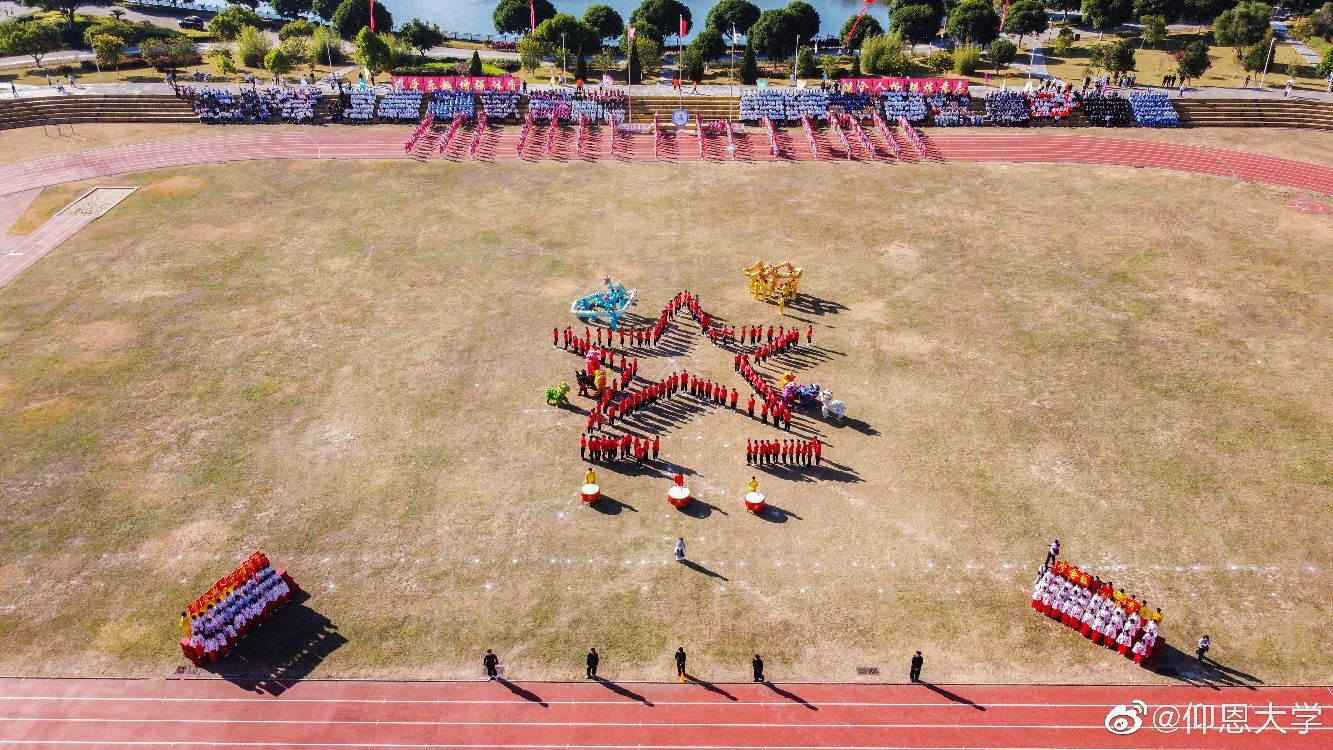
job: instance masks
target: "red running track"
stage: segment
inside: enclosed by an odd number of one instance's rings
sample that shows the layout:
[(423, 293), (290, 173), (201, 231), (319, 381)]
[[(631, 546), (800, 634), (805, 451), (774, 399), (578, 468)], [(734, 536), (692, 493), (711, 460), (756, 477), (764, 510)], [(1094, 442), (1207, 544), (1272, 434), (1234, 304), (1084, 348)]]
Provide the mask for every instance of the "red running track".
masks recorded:
[[(959, 686), (828, 684), (757, 685), (753, 684), (390, 682), (311, 681), (249, 689), (218, 679), (148, 680), (52, 680), (0, 679), (0, 745), (23, 748), (118, 748), (122, 747), (303, 748), (779, 748), (1327, 748), (1333, 745), (1333, 693), (1328, 688), (1221, 688), (1177, 686)], [(1160, 731), (1151, 723), (1165, 705), (1182, 709), (1192, 704), (1214, 707), (1209, 731)], [(1108, 710), (1136, 699), (1145, 702), (1149, 717), (1134, 734), (1115, 736), (1104, 727)], [(1220, 734), (1222, 703), (1238, 707), (1231, 716), (1242, 733)], [(1310, 705), (1298, 717), (1292, 709)]]
[[(918, 154), (900, 135), (897, 141), (905, 161), (1084, 163), (1156, 168), (1212, 175), (1333, 195), (1333, 167), (1217, 148), (1095, 136), (1024, 133), (983, 135), (957, 130), (925, 136), (929, 154)], [(407, 132), (334, 127), (295, 131), (273, 131), (260, 128), (195, 139), (126, 145), (31, 160), (0, 167), (0, 196), (72, 181), (175, 166), (263, 159), (409, 159), (402, 149)], [(771, 156), (767, 135), (756, 129), (738, 134), (735, 155), (728, 153), (723, 134), (707, 135), (701, 158), (698, 139), (689, 130), (665, 136), (661, 159), (665, 161), (727, 161), (814, 160), (806, 135), (800, 130), (778, 131), (779, 157)], [(593, 130), (581, 157), (575, 153), (576, 128), (564, 128), (556, 139), (553, 157), (560, 160), (654, 160), (651, 134), (629, 133), (617, 139), (616, 153), (612, 154), (609, 133), (602, 129)], [(545, 126), (538, 126), (521, 154), (517, 151), (518, 127), (493, 127), (483, 134), (477, 156), (480, 160), (545, 159)], [(846, 162), (846, 155), (832, 133), (819, 131), (819, 159)], [(433, 157), (466, 161), (473, 132), (470, 128), (461, 131), (447, 152)], [(877, 162), (893, 163), (889, 144), (872, 128), (869, 133)], [(852, 161), (868, 161), (864, 148), (854, 144)]]

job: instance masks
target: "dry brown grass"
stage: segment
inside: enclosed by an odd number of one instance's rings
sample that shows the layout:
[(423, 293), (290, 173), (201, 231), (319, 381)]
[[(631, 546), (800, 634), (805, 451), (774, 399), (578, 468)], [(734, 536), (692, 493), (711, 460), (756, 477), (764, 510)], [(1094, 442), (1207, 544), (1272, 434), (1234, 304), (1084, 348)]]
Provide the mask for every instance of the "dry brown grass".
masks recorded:
[[(1269, 682), (1322, 681), (1330, 671), (1326, 582), (1333, 508), (1330, 426), (1330, 223), (1284, 210), (1285, 192), (1213, 178), (1117, 168), (992, 165), (714, 165), (350, 163), (239, 163), (116, 178), (142, 189), (0, 292), (0, 604), (0, 673), (159, 675), (178, 662), (174, 612), (251, 548), (264, 548), (314, 593), (309, 604), (348, 640), (317, 669), (316, 676), (473, 677), (481, 648), (495, 647), (518, 678), (575, 677), (581, 653), (597, 644), (608, 676), (662, 678), (679, 643), (704, 676), (743, 678), (746, 654), (760, 649), (778, 679), (854, 679), (856, 665), (879, 665), (895, 680), (912, 650), (925, 650), (936, 681), (1162, 681), (1034, 615), (1026, 591), (1049, 537), (1059, 536), (1072, 558), (1102, 569), (1167, 612), (1167, 639), (1180, 645), (1207, 629), (1221, 661)], [(739, 270), (757, 258), (797, 261), (823, 314), (793, 311), (789, 320), (816, 325), (816, 347), (775, 365), (832, 388), (858, 422), (841, 428), (802, 416), (795, 429), (822, 434), (839, 469), (815, 481), (761, 476), (766, 494), (797, 517), (775, 524), (741, 512), (744, 438), (769, 433), (740, 415), (708, 409), (666, 428), (663, 458), (691, 470), (690, 486), (717, 511), (698, 519), (665, 506), (665, 478), (602, 471), (606, 492), (633, 508), (608, 516), (577, 503), (579, 414), (544, 407), (541, 387), (569, 378), (576, 359), (549, 346), (550, 327), (569, 323), (568, 302), (608, 274), (639, 288), (648, 315), (681, 287), (701, 292), (711, 312), (737, 322), (781, 322), (774, 308), (748, 300)], [(682, 352), (643, 361), (646, 377), (683, 367), (732, 381), (729, 355), (681, 333)], [(726, 581), (667, 563), (675, 537), (687, 536), (691, 555)]]

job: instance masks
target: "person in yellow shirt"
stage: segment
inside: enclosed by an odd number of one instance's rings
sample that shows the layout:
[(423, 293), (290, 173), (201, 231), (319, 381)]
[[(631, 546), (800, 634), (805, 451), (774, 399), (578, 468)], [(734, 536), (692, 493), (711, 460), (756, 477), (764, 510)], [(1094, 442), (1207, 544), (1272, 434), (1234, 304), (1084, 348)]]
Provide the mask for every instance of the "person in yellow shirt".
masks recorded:
[(756, 493), (758, 490), (758, 483), (756, 478), (753, 475), (751, 479), (747, 484), (748, 492), (752, 493)]
[(585, 474), (585, 484), (596, 484), (597, 482), (596, 473), (592, 468), (588, 468)]
[(1156, 608), (1154, 612), (1149, 616), (1149, 620), (1156, 623), (1160, 624), (1163, 618), (1160, 608)]

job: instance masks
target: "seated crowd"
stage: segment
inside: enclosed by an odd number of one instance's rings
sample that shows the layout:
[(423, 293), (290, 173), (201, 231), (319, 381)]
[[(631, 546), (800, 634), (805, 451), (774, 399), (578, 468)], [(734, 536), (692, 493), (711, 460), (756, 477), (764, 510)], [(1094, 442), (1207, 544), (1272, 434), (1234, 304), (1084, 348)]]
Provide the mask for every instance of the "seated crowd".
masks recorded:
[(1096, 644), (1117, 650), (1121, 655), (1134, 659), (1135, 663), (1152, 662), (1165, 641), (1158, 636), (1162, 615), (1160, 607), (1149, 613), (1146, 601), (1125, 594), (1123, 589), (1116, 589), (1110, 581), (1105, 581), (1061, 560), (1057, 560), (1049, 567), (1042, 565), (1032, 591), (1032, 607), (1076, 630)]
[(986, 118), (991, 124), (1000, 125), (1025, 125), (1030, 121), (1031, 113), (1027, 100), (1021, 93), (1004, 91), (986, 94), (985, 100)]
[(471, 119), (475, 113), (475, 100), (471, 92), (457, 91), (444, 91), (438, 90), (431, 93), (426, 110), (440, 120), (451, 120), (458, 115), (463, 115), (465, 119)]
[(1132, 93), (1129, 97), (1134, 119), (1141, 126), (1166, 127), (1176, 127), (1178, 123), (1178, 115), (1168, 96), (1164, 93)]
[(510, 91), (483, 90), (479, 95), (483, 111), (487, 118), (498, 119), (516, 118), (518, 114), (518, 106), (521, 96), (520, 92)]
[(924, 95), (919, 93), (897, 92), (887, 92), (882, 97), (885, 118), (890, 122), (896, 122), (899, 117), (904, 117), (910, 122), (918, 123), (926, 120), (927, 110)]
[(531, 90), (528, 94), (528, 112), (536, 121), (557, 121), (570, 119), (573, 106), (573, 92), (568, 90), (552, 89), (548, 90)]
[(765, 117), (775, 121), (785, 120), (796, 121), (805, 116), (815, 119), (827, 119), (830, 100), (826, 92), (818, 90), (779, 91), (767, 90), (752, 91), (741, 94), (740, 117), (743, 121), (758, 121)]
[(391, 91), (380, 101), (377, 113), (378, 119), (383, 120), (416, 121), (420, 119), (422, 115), (423, 92), (411, 90)]
[(377, 100), (377, 94), (372, 89), (357, 89), (343, 95), (342, 116), (344, 120), (359, 121), (373, 121)]
[(875, 108), (874, 98), (869, 93), (842, 93), (836, 91), (828, 96), (828, 108), (832, 111), (839, 111), (843, 114), (862, 120), (871, 118)]
[(599, 122), (610, 123), (613, 117), (619, 121), (624, 121), (627, 103), (627, 95), (623, 90), (588, 90), (574, 93), (571, 111), (571, 115), (575, 120), (582, 116), (586, 116), (590, 122)]
[(201, 90), (185, 89), (184, 93), (193, 98), (193, 109), (202, 121), (212, 123), (228, 123), (283, 122), (300, 123), (313, 121), (315, 108), (320, 98), (318, 91), (308, 88), (280, 88), (254, 89), (237, 93), (205, 87)]
[(1032, 119), (1051, 119), (1057, 121), (1069, 117), (1073, 110), (1078, 105), (1072, 93), (1063, 91), (1055, 92), (1035, 91), (1037, 92), (1026, 92), (1023, 96), (1027, 101)]
[(1081, 106), (1085, 116), (1091, 125), (1108, 127), (1130, 125), (1133, 121), (1133, 112), (1129, 100), (1123, 97), (1119, 93), (1114, 92), (1104, 95), (1098, 94), (1076, 95), (1081, 101)]
[(288, 602), (299, 589), (284, 571), (275, 570), (263, 552), (255, 552), (235, 571), (214, 585), (212, 589), (194, 602), (181, 614), (180, 623), (183, 633), (181, 648), (186, 657), (196, 664), (226, 657), (239, 640), (264, 621), (277, 609)]
[(970, 99), (969, 94), (957, 94), (946, 92), (930, 95), (926, 100), (930, 110), (932, 119), (935, 125), (944, 127), (953, 126), (979, 126), (984, 125), (984, 117), (973, 113), (969, 111)]

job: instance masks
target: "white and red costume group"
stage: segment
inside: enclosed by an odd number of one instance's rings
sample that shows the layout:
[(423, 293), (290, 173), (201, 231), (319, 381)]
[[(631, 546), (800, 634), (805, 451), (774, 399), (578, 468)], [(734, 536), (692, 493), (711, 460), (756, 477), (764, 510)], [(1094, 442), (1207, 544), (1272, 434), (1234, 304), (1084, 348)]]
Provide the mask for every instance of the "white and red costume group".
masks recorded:
[(1074, 629), (1097, 644), (1110, 648), (1140, 664), (1153, 662), (1165, 643), (1159, 632), (1162, 616), (1159, 608), (1149, 614), (1142, 603), (1113, 588), (1112, 584), (1057, 559), (1049, 568), (1044, 568), (1035, 581), (1032, 596), (1032, 608)]
[(250, 556), (242, 566), (212, 587), (210, 591), (195, 601), (182, 616), (181, 626), (186, 636), (180, 641), (184, 655), (196, 664), (213, 661), (227, 656), (238, 641), (267, 619), (275, 611), (290, 600), (299, 589), (285, 571), (275, 570), (265, 555), (257, 551)]

